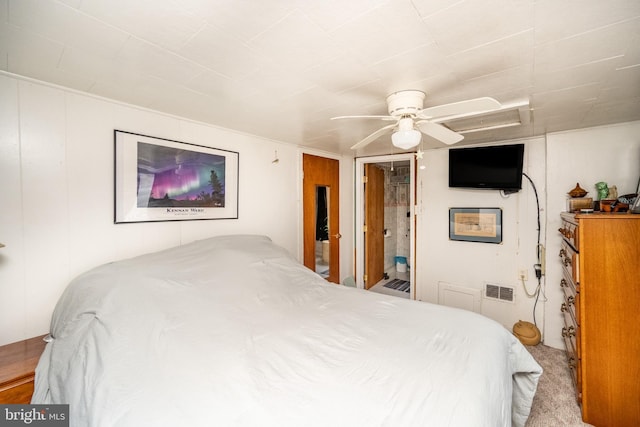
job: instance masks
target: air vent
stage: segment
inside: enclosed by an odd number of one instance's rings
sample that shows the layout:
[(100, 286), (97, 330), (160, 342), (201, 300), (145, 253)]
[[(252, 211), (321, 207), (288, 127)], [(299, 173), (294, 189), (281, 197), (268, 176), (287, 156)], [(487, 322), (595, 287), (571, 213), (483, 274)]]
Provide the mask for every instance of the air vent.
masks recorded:
[(485, 286), (485, 298), (508, 302), (514, 302), (514, 289), (511, 287), (506, 287), (487, 283)]
[(447, 117), (435, 121), (445, 125), (452, 130), (462, 134), (491, 130), (515, 126), (525, 125), (530, 123), (530, 114), (528, 101), (522, 101), (503, 105), (499, 110), (483, 113), (479, 113)]

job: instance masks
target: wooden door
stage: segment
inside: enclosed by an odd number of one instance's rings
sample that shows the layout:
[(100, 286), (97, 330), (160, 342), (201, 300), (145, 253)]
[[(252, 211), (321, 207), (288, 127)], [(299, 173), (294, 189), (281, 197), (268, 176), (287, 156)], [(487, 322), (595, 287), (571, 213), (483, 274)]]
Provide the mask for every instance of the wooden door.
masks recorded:
[(340, 233), (339, 218), (339, 164), (338, 160), (321, 157), (307, 154), (303, 154), (303, 217), (304, 265), (316, 272), (316, 231), (318, 227), (317, 220), (317, 201), (318, 187), (323, 187), (327, 194), (328, 228), (329, 272), (327, 280), (334, 283), (340, 283), (339, 246)]
[(365, 164), (365, 182), (364, 186), (365, 212), (364, 219), (365, 217), (365, 282), (365, 289), (368, 289), (384, 278), (384, 171), (372, 163), (370, 164)]

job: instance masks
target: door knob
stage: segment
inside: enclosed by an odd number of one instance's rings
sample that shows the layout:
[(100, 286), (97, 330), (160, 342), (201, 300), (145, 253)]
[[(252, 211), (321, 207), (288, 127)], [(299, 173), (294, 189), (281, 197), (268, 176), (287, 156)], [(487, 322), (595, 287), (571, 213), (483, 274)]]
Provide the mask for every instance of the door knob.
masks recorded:
[(332, 236), (338, 239), (340, 239), (342, 237), (340, 233), (338, 233), (334, 235)]

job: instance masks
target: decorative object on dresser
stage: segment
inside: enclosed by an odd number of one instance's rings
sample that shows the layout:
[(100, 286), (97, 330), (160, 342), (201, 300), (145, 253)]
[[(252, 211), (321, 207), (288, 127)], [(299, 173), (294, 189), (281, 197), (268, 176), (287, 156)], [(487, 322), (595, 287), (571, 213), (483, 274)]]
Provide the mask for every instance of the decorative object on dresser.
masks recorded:
[(640, 324), (637, 320), (638, 307), (640, 303), (640, 278), (638, 271), (640, 260), (640, 217), (625, 213), (603, 213), (579, 214), (561, 213), (562, 226), (559, 230), (563, 237), (560, 253), (563, 269), (563, 277), (560, 282), (564, 295), (564, 301), (561, 306), (565, 325), (562, 331), (569, 365), (576, 388), (576, 397), (581, 406), (583, 421), (598, 426), (614, 426), (619, 427), (640, 425), (640, 382), (638, 378), (640, 374)]
[(576, 212), (580, 211), (584, 209), (593, 209), (593, 199), (590, 197), (582, 197), (578, 198), (567, 198), (567, 212)]
[(602, 181), (597, 183), (596, 182), (595, 186), (598, 196), (598, 200), (606, 200), (609, 195), (609, 191), (608, 184)]
[(0, 404), (26, 404), (30, 403), (34, 388), (35, 368), (46, 344), (44, 335), (5, 345), (0, 347)]
[(580, 187), (579, 183), (576, 183), (576, 186), (569, 192), (568, 193), (570, 197), (575, 198), (580, 198), (585, 196), (588, 192), (582, 188)]
[(593, 198), (589, 197), (585, 197), (588, 193), (587, 191), (580, 187), (579, 183), (576, 183), (576, 186), (572, 190), (567, 193), (569, 197), (567, 200), (567, 212), (575, 212), (579, 211), (583, 209), (593, 209)]
[(623, 201), (628, 203), (630, 207), (629, 210), (631, 213), (640, 214), (640, 176), (638, 182), (636, 188), (635, 194), (631, 194), (623, 196), (627, 199)]
[(629, 205), (631, 205), (630, 210), (631, 213), (640, 214), (640, 194), (639, 194), (635, 196), (634, 201)]

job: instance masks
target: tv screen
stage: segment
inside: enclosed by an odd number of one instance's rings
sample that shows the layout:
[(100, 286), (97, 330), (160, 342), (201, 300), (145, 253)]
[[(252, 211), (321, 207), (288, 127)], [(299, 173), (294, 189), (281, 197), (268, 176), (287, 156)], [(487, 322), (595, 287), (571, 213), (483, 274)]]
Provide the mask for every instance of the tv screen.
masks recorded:
[(516, 191), (521, 190), (524, 147), (524, 143), (509, 145), (449, 149), (449, 187), (490, 189)]

